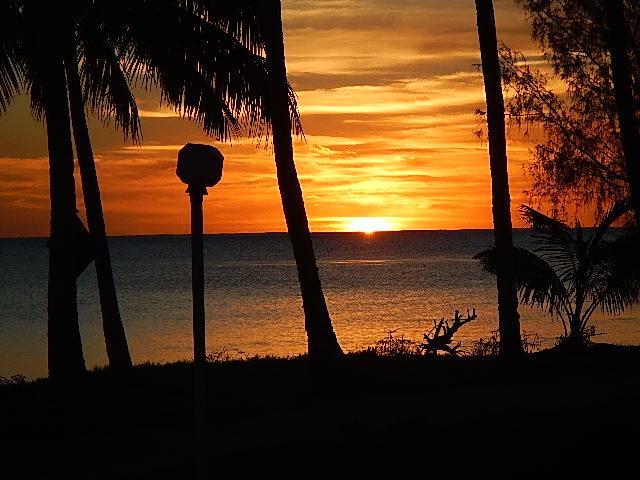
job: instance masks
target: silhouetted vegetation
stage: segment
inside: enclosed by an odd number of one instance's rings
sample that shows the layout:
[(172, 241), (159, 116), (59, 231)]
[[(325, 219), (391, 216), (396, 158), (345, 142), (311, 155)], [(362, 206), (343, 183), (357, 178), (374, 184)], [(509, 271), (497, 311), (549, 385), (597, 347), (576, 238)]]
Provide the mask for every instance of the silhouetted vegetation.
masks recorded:
[(613, 81), (615, 102), (625, 168), (630, 188), (629, 200), (635, 215), (636, 226), (640, 229), (640, 128), (638, 124), (637, 111), (634, 94), (634, 74), (629, 53), (630, 47), (637, 39), (637, 32), (629, 31), (625, 15), (625, 8), (622, 0), (607, 0), (604, 4), (607, 27), (606, 43), (609, 49), (611, 68), (611, 76)]
[(21, 385), (25, 384), (27, 383), (27, 379), (24, 375), (20, 374), (15, 374), (10, 377), (4, 377), (0, 376), (0, 386)]
[(242, 360), (247, 360), (249, 357), (246, 352), (235, 348), (231, 348), (223, 347), (225, 348), (206, 354), (206, 361), (212, 363), (217, 363), (233, 361)]
[[(567, 94), (552, 91), (549, 77), (530, 67), (522, 54), (498, 44), (493, 0), (475, 0), (486, 105), (495, 246), (474, 256), (497, 281), (498, 329), (465, 348), (456, 335), (478, 316), (475, 309), (437, 320), (418, 342), (393, 330), (365, 351), (344, 355), (335, 334), (322, 287), (294, 156), (292, 135), (303, 135), (296, 96), (287, 80), (281, 0), (195, 1), (103, 0), (64, 2), (9, 0), (0, 4), (0, 114), (21, 93), (29, 94), (33, 115), (47, 126), (51, 219), (49, 244), (48, 327), (49, 380), (30, 382), (21, 374), (0, 378), (0, 424), (10, 444), (4, 452), (25, 477), (185, 478), (197, 472), (259, 468), (261, 476), (273, 466), (278, 473), (299, 463), (316, 467), (321, 459), (346, 459), (356, 464), (359, 457), (394, 453), (423, 455), (444, 444), (471, 438), (480, 453), (541, 452), (540, 447), (583, 455), (585, 444), (593, 448), (606, 442), (624, 448), (620, 424), (632, 430), (640, 427), (638, 367), (640, 348), (595, 344), (596, 328), (589, 322), (596, 311), (616, 316), (640, 301), (640, 244), (637, 230), (611, 231), (634, 211), (637, 226), (640, 215), (640, 34), (640, 8), (637, 1), (519, 0), (533, 24), (533, 33), (557, 76), (567, 84)], [(288, 359), (251, 357), (241, 350), (224, 348), (205, 356), (204, 282), (202, 200), (207, 182), (186, 182), (203, 190), (193, 194), (195, 361), (133, 367), (117, 299), (94, 156), (87, 124), (87, 111), (122, 130), (124, 137), (140, 144), (140, 122), (133, 87), (157, 90), (163, 102), (222, 142), (243, 135), (272, 142), (279, 191), (298, 276), (309, 354)], [(505, 119), (520, 129), (541, 124), (545, 138), (536, 145), (529, 169), (535, 180), (529, 198), (550, 200), (556, 214), (566, 202), (594, 203), (600, 221), (591, 231), (525, 205), (520, 210), (535, 239), (532, 250), (513, 246)], [(77, 302), (77, 278), (95, 255), (106, 348), (110, 367), (87, 374), (80, 335)], [(518, 301), (559, 319), (564, 329), (553, 348), (543, 350), (539, 334), (521, 331)], [(90, 231), (78, 217), (74, 171), (74, 142)], [(461, 449), (439, 449), (459, 461)], [(505, 108), (503, 82), (511, 96)]]
[[(483, 357), (499, 355), (499, 334), (498, 330), (494, 330), (488, 338), (482, 337), (472, 342), (471, 348), (467, 351), (469, 356)], [(542, 344), (542, 340), (538, 334), (534, 332), (522, 331), (521, 335), (522, 339), (522, 345), (523, 351), (527, 354), (532, 354), (541, 350)]]
[(276, 170), (285, 219), (291, 242), (299, 279), (305, 317), (305, 329), (307, 333), (309, 356), (321, 361), (332, 360), (340, 356), (342, 351), (334, 332), (323, 291), (310, 232), (301, 188), (296, 169), (291, 135), (292, 126), (301, 133), (301, 127), (295, 123), (296, 117), (292, 117), (287, 105), (291, 97), (287, 79), (280, 0), (269, 0), (260, 3), (261, 26), (264, 32), (266, 60), (270, 72), (269, 81), (269, 103)]
[[(594, 232), (588, 235), (579, 224), (572, 228), (558, 220), (549, 217), (527, 206), (520, 206), (523, 217), (532, 230), (536, 240), (533, 252), (521, 247), (515, 248), (516, 275), (515, 281), (523, 304), (537, 307), (560, 319), (564, 328), (564, 338), (572, 344), (583, 344), (591, 337), (588, 322), (596, 309), (610, 315), (617, 315), (640, 300), (640, 258), (637, 253), (638, 234), (621, 234), (612, 239), (606, 235), (609, 229), (629, 208), (628, 202), (621, 202), (613, 206), (603, 217)], [(494, 247), (476, 255), (485, 270), (495, 274), (498, 253)]]
[[(387, 332), (387, 336), (381, 339), (361, 353), (370, 353), (377, 357), (408, 358), (418, 356), (424, 356), (428, 358), (438, 357), (438, 351), (453, 357), (484, 357), (499, 356), (500, 350), (499, 330), (493, 330), (488, 338), (480, 338), (471, 342), (470, 347), (465, 347), (462, 342), (453, 337), (462, 329), (460, 328), (478, 318), (474, 308), (470, 313), (468, 309), (466, 317), (462, 316), (459, 310), (455, 310), (453, 318), (447, 321), (444, 317), (439, 320), (434, 320), (434, 325), (431, 330), (423, 335), (424, 343), (420, 343), (407, 338), (402, 334), (398, 334), (398, 329)], [(535, 332), (522, 331), (521, 336), (523, 353), (532, 354), (542, 350), (542, 338)], [(595, 329), (587, 329), (584, 334), (586, 338), (595, 333)], [(556, 345), (564, 339), (563, 337), (557, 340)]]
[[(600, 214), (616, 201), (623, 200), (630, 195), (630, 176), (623, 152), (611, 64), (608, 17), (605, 7), (617, 1), (573, 0), (559, 1), (519, 0), (533, 27), (533, 36), (552, 68), (552, 74), (546, 74), (531, 65), (523, 55), (506, 47), (501, 48), (501, 63), (503, 78), (509, 98), (507, 105), (507, 119), (517, 127), (541, 126), (543, 133), (536, 142), (527, 168), (533, 181), (533, 187), (527, 192), (534, 204), (550, 202), (557, 208), (580, 206), (596, 208), (596, 214)], [(627, 106), (638, 105), (639, 100), (640, 44), (640, 12), (638, 2), (624, 2), (624, 27), (619, 26), (613, 30), (622, 36), (626, 30), (633, 82), (628, 81), (634, 100)], [(556, 85), (560, 79), (567, 91), (559, 91)]]
[(494, 229), (495, 247), (498, 252), (496, 267), (496, 272), (498, 299), (498, 321), (500, 333), (501, 353), (504, 357), (519, 357), (522, 353), (520, 331), (520, 318), (518, 312), (518, 301), (514, 281), (513, 243), (506, 143), (505, 111), (501, 80), (495, 17), (492, 0), (476, 0), (476, 15), (487, 109), (488, 137), (491, 180), (493, 225)]
[[(78, 324), (76, 298), (76, 253), (78, 246), (75, 241), (76, 207), (71, 122), (77, 150), (90, 232), (95, 248), (97, 273), (108, 358), (114, 368), (130, 367), (131, 361), (117, 303), (94, 160), (85, 117), (85, 106), (107, 123), (111, 121), (136, 143), (141, 139), (140, 123), (132, 85), (158, 89), (164, 103), (201, 126), (207, 134), (226, 140), (241, 133), (262, 137), (270, 132), (274, 105), (267, 105), (266, 97), (271, 98), (270, 77), (263, 58), (264, 42), (260, 34), (264, 19), (272, 19), (275, 10), (268, 8), (262, 21), (253, 2), (190, 2), (104, 1), (67, 3), (62, 6), (43, 6), (27, 0), (12, 0), (3, 3), (0, 12), (2, 27), (0, 62), (0, 114), (22, 90), (31, 94), (32, 110), (36, 118), (45, 120), (49, 142), (51, 209), (49, 308), (49, 359), (51, 375), (76, 377), (85, 371)], [(284, 76), (279, 101), (280, 116), (285, 116), (289, 123), (275, 122), (278, 127), (301, 132), (295, 98)]]
[(465, 325), (478, 318), (474, 307), (472, 314), (467, 308), (467, 316), (463, 317), (458, 310), (455, 310), (453, 318), (449, 321), (442, 317), (440, 321), (434, 320), (434, 326), (429, 332), (423, 335), (424, 342), (419, 345), (426, 355), (437, 355), (440, 350), (452, 356), (459, 356), (462, 352), (460, 348), (462, 344), (460, 341), (454, 344), (454, 335)]
[[(94, 16), (78, 14), (83, 20), (75, 24), (78, 36), (69, 41), (65, 55), (65, 69), (69, 99), (70, 115), (75, 146), (78, 162), (92, 248), (94, 255), (107, 356), (110, 366), (119, 370), (130, 368), (132, 364), (124, 327), (121, 319), (112, 267), (98, 180), (85, 111), (85, 97), (89, 104), (102, 106), (101, 110), (106, 117), (110, 116), (108, 112), (113, 111), (125, 133), (132, 129), (134, 138), (138, 133), (139, 120), (134, 97), (129, 88), (115, 88), (114, 84), (125, 77), (118, 64), (112, 60), (117, 57), (115, 49), (105, 44), (102, 30), (96, 25), (91, 25)], [(107, 76), (101, 68), (110, 63), (116, 63), (115, 68)], [(82, 63), (85, 83), (84, 94), (82, 87), (78, 63)], [(105, 81), (110, 85), (104, 89)]]
[(404, 338), (404, 334), (394, 335), (397, 331), (397, 329), (388, 332), (386, 337), (377, 341), (374, 346), (367, 349), (368, 352), (372, 352), (379, 357), (407, 357), (422, 354), (418, 344), (414, 341)]
[[(606, 447), (615, 448), (619, 464), (635, 457), (624, 454), (636, 447), (622, 432), (634, 432), (640, 425), (636, 410), (640, 397), (640, 386), (636, 370), (640, 356), (637, 347), (619, 348), (595, 345), (587, 353), (567, 355), (547, 350), (526, 358), (515, 371), (493, 358), (413, 357), (396, 358), (348, 355), (334, 365), (321, 370), (303, 358), (254, 360), (207, 364), (206, 373), (208, 393), (206, 451), (212, 477), (227, 472), (239, 477), (250, 472), (262, 475), (289, 472), (298, 475), (322, 455), (325, 467), (358, 468), (359, 472), (379, 469), (389, 458), (424, 459), (427, 452), (439, 452), (431, 461), (444, 462), (447, 467), (461, 461), (459, 442), (467, 439), (474, 444), (463, 457), (475, 469), (498, 451), (520, 465), (542, 457), (548, 464), (584, 454), (585, 444), (596, 453)], [(66, 393), (47, 380), (0, 388), (3, 437), (11, 440), (4, 450), (3, 474), (10, 478), (193, 478), (192, 407), (192, 365), (186, 362), (161, 365), (137, 365), (128, 376), (119, 378), (107, 369), (90, 374), (77, 389)], [(608, 463), (611, 459), (602, 453), (587, 463), (590, 468), (600, 461)], [(403, 467), (392, 463), (395, 473)]]

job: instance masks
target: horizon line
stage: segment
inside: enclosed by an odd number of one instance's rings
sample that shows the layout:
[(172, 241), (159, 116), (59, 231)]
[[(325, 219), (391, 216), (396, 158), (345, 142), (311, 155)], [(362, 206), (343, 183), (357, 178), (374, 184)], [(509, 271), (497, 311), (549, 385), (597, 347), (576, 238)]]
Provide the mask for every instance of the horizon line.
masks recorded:
[[(457, 229), (451, 228), (450, 229), (442, 228), (440, 229), (412, 229), (390, 230), (381, 230), (372, 232), (354, 231), (311, 231), (311, 235), (324, 234), (359, 234), (369, 236), (377, 234), (394, 233), (444, 232), (459, 232), (490, 231), (494, 228), (461, 228)], [(204, 236), (216, 236), (253, 235), (288, 234), (287, 230), (281, 231), (240, 232), (226, 232), (204, 233)], [(178, 236), (187, 236), (191, 233), (155, 233), (133, 234), (121, 234), (107, 235), (108, 238), (145, 237)], [(49, 237), (36, 235), (34, 236), (0, 236), (0, 240), (41, 239), (46, 239)], [(520, 231), (531, 230), (528, 227), (513, 227), (513, 231)], [(594, 228), (594, 226), (582, 227), (585, 228)], [(611, 227), (614, 229), (626, 227)]]

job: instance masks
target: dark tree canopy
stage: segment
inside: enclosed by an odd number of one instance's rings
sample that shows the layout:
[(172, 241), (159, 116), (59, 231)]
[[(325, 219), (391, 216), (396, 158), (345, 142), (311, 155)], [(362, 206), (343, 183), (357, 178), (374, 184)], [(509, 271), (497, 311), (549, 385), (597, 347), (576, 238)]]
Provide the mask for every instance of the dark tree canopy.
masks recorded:
[[(76, 54), (86, 105), (106, 123), (113, 123), (136, 142), (140, 140), (141, 128), (133, 88), (137, 86), (159, 90), (162, 102), (196, 123), (208, 134), (224, 141), (243, 134), (256, 138), (270, 135), (270, 113), (266, 104), (268, 76), (261, 23), (266, 12), (259, 8), (260, 2), (246, 0), (230, 2), (221, 0), (86, 0), (61, 4), (48, 15), (36, 0), (6, 0), (0, 8), (0, 114), (4, 113), (7, 107), (22, 89), (29, 90), (34, 116), (43, 118), (40, 74), (34, 61), (39, 51), (33, 40), (39, 36), (42, 23), (54, 24), (58, 35)], [(293, 133), (301, 134), (302, 130), (294, 92), (289, 88), (289, 102)]]
[[(508, 97), (507, 114), (511, 125), (528, 132), (531, 126), (541, 127), (541, 138), (536, 140), (531, 158), (526, 167), (533, 179), (533, 186), (527, 193), (532, 203), (550, 202), (557, 208), (590, 205), (600, 214), (616, 201), (627, 197), (629, 186), (621, 147), (607, 41), (608, 29), (602, 0), (517, 0), (524, 10), (533, 28), (533, 35), (552, 71), (549, 75), (536, 68), (520, 53), (503, 46), (501, 52), (503, 78)], [(625, 21), (631, 41), (629, 51), (633, 69), (635, 109), (640, 111), (640, 4), (630, 0), (625, 2)], [(559, 82), (567, 88), (558, 93)]]

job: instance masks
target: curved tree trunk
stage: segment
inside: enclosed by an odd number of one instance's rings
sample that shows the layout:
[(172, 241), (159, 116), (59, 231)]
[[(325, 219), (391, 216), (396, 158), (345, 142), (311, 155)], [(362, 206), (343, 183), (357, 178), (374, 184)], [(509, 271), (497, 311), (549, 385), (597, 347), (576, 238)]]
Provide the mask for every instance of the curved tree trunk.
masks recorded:
[(87, 123), (77, 63), (73, 57), (68, 57), (65, 63), (69, 91), (72, 125), (80, 173), (85, 206), (89, 230), (94, 248), (97, 279), (103, 323), (103, 329), (109, 365), (115, 369), (127, 369), (133, 365), (129, 351), (125, 332), (120, 315), (109, 250), (101, 201), (99, 186)]
[(76, 204), (74, 174), (74, 166), (67, 93), (64, 68), (62, 58), (45, 50), (42, 60), (42, 74), (47, 76), (42, 83), (42, 92), (48, 141), (50, 184), (51, 218), (51, 230), (49, 243), (48, 320), (48, 365), (50, 377), (56, 379), (67, 379), (77, 377), (86, 372), (78, 321), (76, 277), (77, 273), (76, 256)]
[(498, 56), (495, 18), (492, 0), (476, 0), (477, 23), (485, 88), (487, 111), (490, 165), (492, 185), (492, 206), (495, 242), (498, 258), (496, 275), (497, 281), (500, 341), (501, 355), (505, 357), (521, 356), (524, 352), (521, 343), (517, 293), (514, 283), (513, 245), (506, 147), (506, 136), (504, 114), (504, 100), (502, 94), (501, 77)]
[(624, 7), (621, 0), (607, 0), (606, 5), (609, 28), (609, 36), (608, 40), (611, 59), (611, 65), (616, 105), (617, 109), (622, 147), (630, 186), (632, 207), (634, 212), (636, 226), (640, 227), (640, 128), (637, 121), (633, 91), (633, 80), (632, 70), (628, 54), (628, 45), (627, 30), (624, 15)]
[(269, 88), (274, 150), (278, 181), (285, 218), (296, 264), (302, 297), (308, 343), (308, 353), (311, 359), (324, 360), (337, 358), (342, 352), (333, 329), (323, 292), (317, 265), (300, 184), (297, 175), (293, 154), (293, 147), (291, 135), (292, 126), (289, 108), (289, 94), (285, 61), (283, 32), (280, 0), (266, 2), (270, 8), (265, 12), (267, 45), (266, 50), (270, 84)]

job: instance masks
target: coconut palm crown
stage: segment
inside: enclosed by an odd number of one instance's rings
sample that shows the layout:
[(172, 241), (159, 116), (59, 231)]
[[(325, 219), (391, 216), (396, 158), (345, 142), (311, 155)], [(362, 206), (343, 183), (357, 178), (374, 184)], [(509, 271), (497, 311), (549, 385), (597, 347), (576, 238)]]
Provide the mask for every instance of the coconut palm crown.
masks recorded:
[[(609, 315), (617, 315), (640, 300), (640, 256), (636, 253), (638, 232), (611, 233), (610, 227), (630, 210), (629, 201), (616, 203), (608, 210), (594, 229), (584, 230), (579, 223), (573, 228), (558, 220), (551, 218), (528, 206), (520, 206), (522, 217), (533, 232), (534, 246), (532, 250), (514, 246), (515, 280), (522, 305), (540, 308), (561, 320), (564, 328), (563, 339), (583, 343), (589, 336), (589, 322), (593, 313), (598, 310)], [(485, 271), (495, 274), (497, 259), (495, 248), (490, 248), (475, 255)]]

